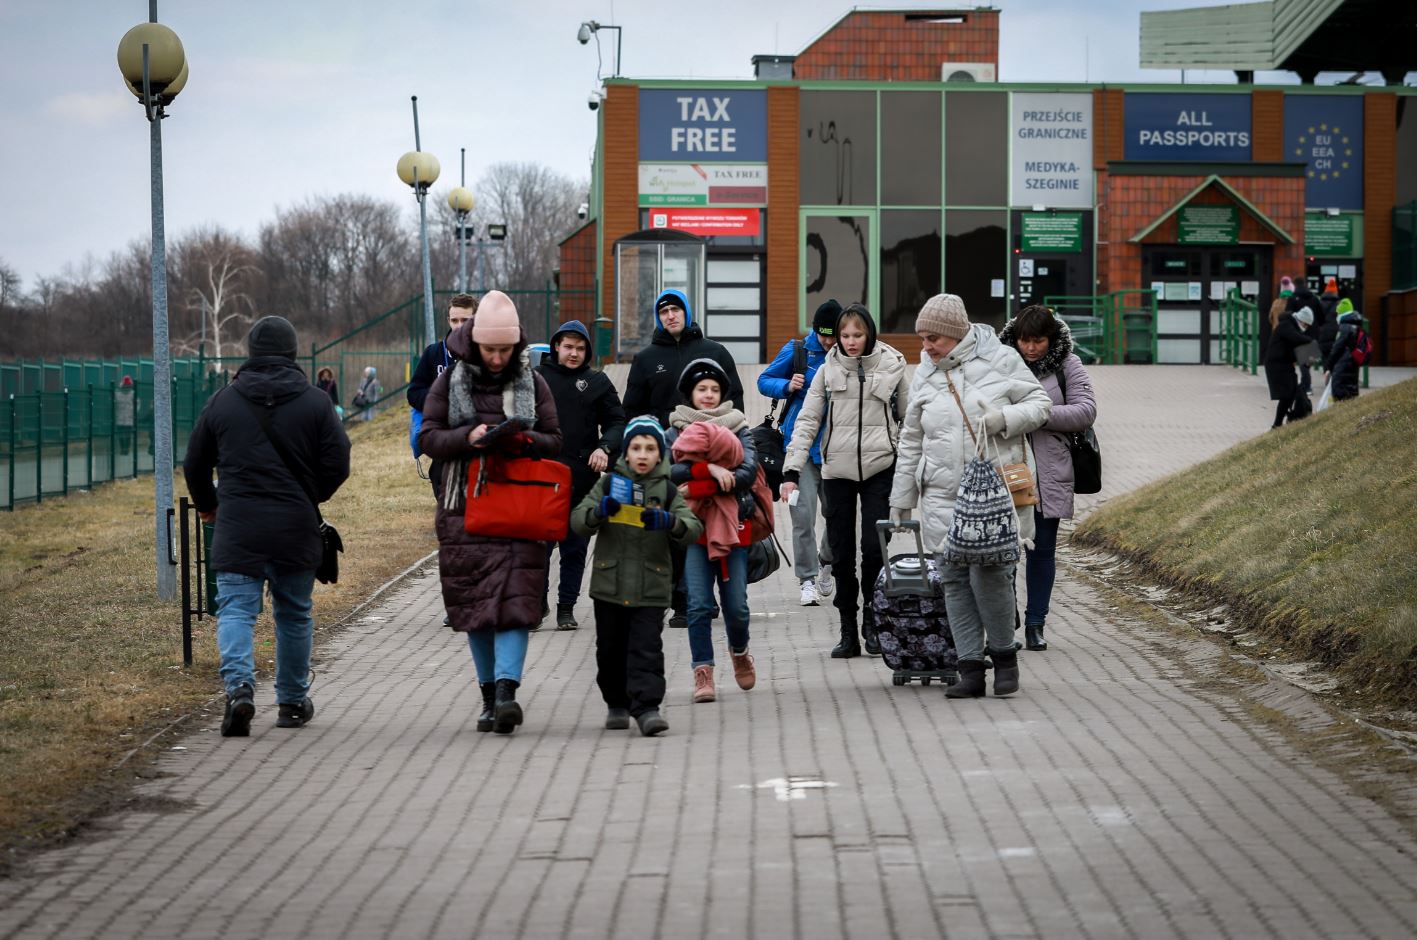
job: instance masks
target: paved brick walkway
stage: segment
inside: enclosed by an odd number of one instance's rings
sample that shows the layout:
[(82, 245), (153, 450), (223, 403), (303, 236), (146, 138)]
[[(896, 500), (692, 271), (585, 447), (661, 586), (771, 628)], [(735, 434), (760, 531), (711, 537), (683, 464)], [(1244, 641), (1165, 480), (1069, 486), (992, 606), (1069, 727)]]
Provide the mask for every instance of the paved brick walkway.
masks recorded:
[[(950, 703), (936, 686), (895, 688), (879, 659), (831, 660), (832, 611), (799, 607), (789, 568), (750, 591), (760, 686), (747, 694), (721, 682), (717, 704), (692, 706), (686, 637), (667, 631), (670, 733), (656, 740), (602, 729), (590, 630), (534, 635), (524, 699), (528, 724), (508, 738), (473, 731), (478, 698), (465, 643), (441, 628), (435, 577), (414, 578), (322, 650), (316, 670), (317, 720), (302, 731), (276, 730), (267, 686), (250, 740), (220, 740), (214, 713), (163, 757), (138, 809), (112, 819), (107, 832), (42, 857), (22, 879), (0, 883), (0, 936), (47, 937), (793, 937), (1410, 937), (1417, 933), (1417, 847), (1382, 809), (1303, 756), (1206, 677), (1222, 652), (1124, 618), (1094, 591), (1063, 574), (1050, 624), (1050, 651), (1024, 655), (1021, 695)], [(1222, 368), (1097, 368), (1109, 493), (1154, 479), (1264, 430), (1270, 417), (1262, 382)]]

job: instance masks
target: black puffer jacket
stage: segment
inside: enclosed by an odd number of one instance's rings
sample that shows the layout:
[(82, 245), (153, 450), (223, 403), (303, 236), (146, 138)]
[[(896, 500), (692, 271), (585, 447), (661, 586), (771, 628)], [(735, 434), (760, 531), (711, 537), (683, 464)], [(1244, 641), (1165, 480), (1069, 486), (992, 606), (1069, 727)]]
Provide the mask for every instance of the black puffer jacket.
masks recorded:
[(636, 354), (632, 362), (626, 386), (624, 409), (627, 416), (633, 418), (643, 414), (653, 415), (663, 426), (668, 426), (670, 412), (684, 400), (678, 388), (680, 375), (687, 364), (698, 358), (711, 358), (723, 367), (729, 378), (730, 386), (727, 396), (740, 411), (744, 406), (744, 393), (733, 357), (723, 345), (704, 337), (682, 292), (671, 290), (660, 293), (661, 300), (666, 294), (675, 295), (686, 312), (686, 326), (677, 338), (661, 326), (656, 326), (650, 345)]
[(1276, 328), (1270, 339), (1265, 361), (1265, 371), (1271, 401), (1289, 401), (1295, 397), (1299, 390), (1298, 380), (1295, 370), (1296, 359), (1295, 350), (1314, 338), (1300, 328), (1293, 315), (1286, 313), (1280, 317)]
[(549, 386), (555, 401), (562, 437), (561, 451), (557, 459), (568, 465), (572, 472), (573, 505), (579, 503), (600, 476), (587, 465), (588, 458), (597, 447), (606, 451), (609, 465), (613, 466), (620, 455), (620, 446), (626, 418), (618, 393), (609, 377), (585, 364), (572, 370), (551, 357), (555, 355), (553, 346), (553, 353), (544, 358), (536, 370)]
[[(210, 397), (191, 434), (183, 467), (187, 487), (199, 512), (218, 511), (211, 558), (213, 570), (260, 576), (266, 563), (281, 571), (314, 570), (323, 554), (315, 509), (266, 434), (250, 404), (271, 409), (271, 434), (279, 438), (308, 486), (322, 503), (330, 498), (350, 474), (350, 443), (326, 393), (311, 385), (302, 370), (291, 359), (273, 356), (249, 359), (228, 386)], [(212, 470), (219, 475), (219, 487), (212, 487)]]

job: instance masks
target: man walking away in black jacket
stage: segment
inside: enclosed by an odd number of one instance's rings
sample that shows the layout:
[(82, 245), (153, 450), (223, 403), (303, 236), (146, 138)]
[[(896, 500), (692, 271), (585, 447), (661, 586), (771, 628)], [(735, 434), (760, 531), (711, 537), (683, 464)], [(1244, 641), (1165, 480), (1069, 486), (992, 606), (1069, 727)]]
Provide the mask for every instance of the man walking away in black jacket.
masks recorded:
[[(589, 367), (590, 334), (580, 321), (572, 320), (562, 324), (550, 340), (551, 351), (536, 368), (551, 389), (562, 428), (562, 450), (558, 459), (572, 470), (572, 506), (577, 506), (618, 454), (626, 417), (618, 394), (608, 376)], [(566, 538), (560, 542), (560, 573), (556, 619), (558, 631), (578, 628), (572, 610), (579, 596), (589, 539), (569, 530)], [(548, 593), (550, 555), (556, 544), (548, 543)], [(543, 617), (549, 610), (548, 598), (543, 600)]]
[(632, 417), (650, 413), (664, 426), (668, 425), (670, 412), (685, 402), (678, 388), (678, 378), (689, 363), (700, 358), (711, 358), (723, 367), (729, 378), (730, 386), (726, 395), (739, 410), (743, 410), (743, 389), (733, 357), (723, 345), (705, 337), (695, 320), (687, 298), (681, 291), (671, 289), (660, 293), (655, 306), (657, 326), (652, 335), (651, 344), (634, 355), (628, 377), (624, 402), (626, 414)]
[[(309, 694), (309, 666), (313, 637), (311, 593), (323, 550), (316, 504), (330, 499), (350, 473), (350, 443), (326, 393), (313, 386), (295, 361), (297, 346), (295, 329), (285, 318), (269, 316), (254, 323), (247, 340), (249, 357), (229, 385), (210, 397), (191, 434), (183, 467), (187, 486), (202, 520), (216, 524), (210, 562), (216, 573), (218, 608), (217, 640), (227, 701), (221, 732), (224, 737), (247, 737), (254, 712), (253, 628), (269, 584), (275, 622), (277, 727), (300, 728), (315, 715)], [(217, 471), (220, 486), (212, 487), (212, 471)]]

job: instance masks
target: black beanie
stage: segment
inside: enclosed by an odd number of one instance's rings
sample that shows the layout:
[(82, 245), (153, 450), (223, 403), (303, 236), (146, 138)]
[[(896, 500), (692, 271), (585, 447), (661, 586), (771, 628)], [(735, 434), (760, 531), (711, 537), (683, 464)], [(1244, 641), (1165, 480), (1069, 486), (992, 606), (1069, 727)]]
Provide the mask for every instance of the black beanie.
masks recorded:
[(842, 310), (841, 304), (833, 298), (822, 303), (816, 310), (812, 324), (812, 330), (819, 335), (828, 336), (834, 336), (836, 322)]
[(264, 356), (282, 356), (293, 360), (297, 353), (297, 337), (293, 325), (283, 317), (275, 316), (268, 316), (259, 320), (252, 326), (247, 339), (249, 357), (254, 358)]
[(700, 358), (689, 363), (682, 372), (679, 380), (678, 387), (685, 400), (690, 402), (693, 389), (701, 380), (712, 379), (719, 385), (721, 400), (727, 400), (730, 386), (727, 373), (717, 361), (709, 358)]

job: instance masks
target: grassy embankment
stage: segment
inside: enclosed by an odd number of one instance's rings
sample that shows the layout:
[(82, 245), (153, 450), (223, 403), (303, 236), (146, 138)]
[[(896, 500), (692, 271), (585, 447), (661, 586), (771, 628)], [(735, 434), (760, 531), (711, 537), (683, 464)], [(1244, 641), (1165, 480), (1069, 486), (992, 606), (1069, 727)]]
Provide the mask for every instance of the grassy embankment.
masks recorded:
[[(142, 771), (141, 753), (114, 771), (122, 759), (156, 732), (220, 693), (213, 618), (194, 623), (194, 667), (181, 669), (181, 606), (156, 602), (153, 584), (153, 485), (150, 477), (121, 482), (0, 515), (0, 738), (0, 873), (9, 851), (62, 837), (123, 798), (130, 775)], [(325, 516), (340, 528), (346, 547), (338, 585), (316, 585), (314, 596), (317, 630), (344, 617), (380, 585), (437, 547), (432, 530), (433, 500), (427, 483), (417, 476), (407, 442), (408, 410), (400, 407), (367, 424), (351, 424), (352, 476), (325, 508)], [(268, 611), (258, 625), (257, 660), (268, 675), (275, 650)]]
[(1229, 603), (1243, 623), (1303, 656), (1318, 658), (1334, 668), (1348, 689), (1393, 705), (1417, 707), (1417, 404), (1417, 379), (1337, 405), (1322, 414), (1247, 442), (1197, 466), (1109, 503), (1080, 526), (1074, 537), (1079, 544), (1106, 547), (1138, 563), (1165, 582)]

